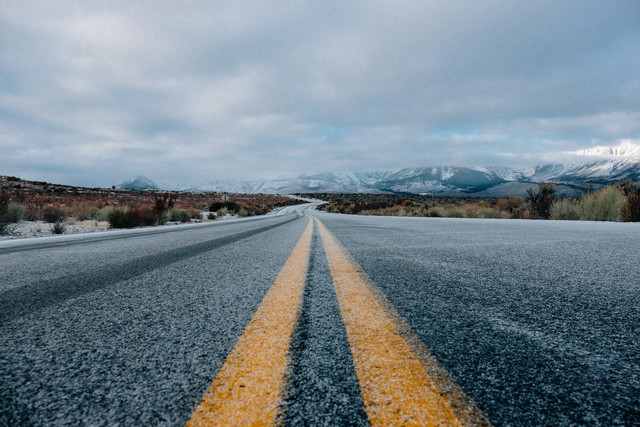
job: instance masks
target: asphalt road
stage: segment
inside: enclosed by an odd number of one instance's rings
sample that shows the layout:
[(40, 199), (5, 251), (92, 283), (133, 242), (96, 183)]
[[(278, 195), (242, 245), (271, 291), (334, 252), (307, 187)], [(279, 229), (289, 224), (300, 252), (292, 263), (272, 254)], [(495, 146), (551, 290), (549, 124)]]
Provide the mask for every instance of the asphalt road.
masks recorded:
[[(0, 244), (0, 425), (185, 425), (229, 355), (310, 221), (297, 208), (286, 208), (280, 215), (197, 227), (109, 233), (77, 238)], [(494, 425), (632, 425), (640, 423), (640, 227), (634, 224), (453, 219), (356, 217), (312, 212), (328, 228), (451, 377)], [(291, 339), (288, 374), (282, 395), (281, 414), (285, 424), (367, 424), (367, 414), (325, 253), (316, 226), (312, 239), (306, 280), (297, 325)]]

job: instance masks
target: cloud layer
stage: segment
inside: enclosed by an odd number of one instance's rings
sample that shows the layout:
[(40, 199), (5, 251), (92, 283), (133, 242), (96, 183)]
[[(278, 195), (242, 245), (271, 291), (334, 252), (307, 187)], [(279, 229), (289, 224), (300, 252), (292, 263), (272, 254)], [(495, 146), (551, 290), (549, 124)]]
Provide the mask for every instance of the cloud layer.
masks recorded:
[(140, 173), (167, 183), (196, 182), (225, 177), (247, 179), (324, 171), (388, 170), (417, 165), (522, 165), (551, 160), (560, 153), (640, 136), (640, 5), (634, 1), (597, 1), (369, 2), (162, 2), (36, 2), (7, 1), (0, 10), (0, 173), (74, 184), (106, 186)]

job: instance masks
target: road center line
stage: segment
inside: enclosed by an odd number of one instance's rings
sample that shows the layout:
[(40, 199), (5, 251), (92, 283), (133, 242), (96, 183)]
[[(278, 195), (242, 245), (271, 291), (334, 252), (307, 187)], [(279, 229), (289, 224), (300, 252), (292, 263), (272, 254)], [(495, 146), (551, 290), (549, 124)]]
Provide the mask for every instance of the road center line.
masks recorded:
[(188, 422), (187, 426), (235, 425), (244, 424), (272, 425), (276, 423), (279, 409), (279, 402), (286, 383), (286, 373), (290, 343), (298, 318), (309, 259), (313, 222), (309, 218), (309, 223), (285, 264), (240, 338)]
[(367, 414), (372, 425), (489, 425), (488, 421), (481, 412), (464, 394), (448, 375), (436, 375), (445, 372), (433, 358), (424, 356), (428, 351), (417, 337), (409, 332), (409, 328), (382, 294), (377, 292), (368, 284), (370, 280), (327, 228), (316, 218), (330, 268), (349, 342)]

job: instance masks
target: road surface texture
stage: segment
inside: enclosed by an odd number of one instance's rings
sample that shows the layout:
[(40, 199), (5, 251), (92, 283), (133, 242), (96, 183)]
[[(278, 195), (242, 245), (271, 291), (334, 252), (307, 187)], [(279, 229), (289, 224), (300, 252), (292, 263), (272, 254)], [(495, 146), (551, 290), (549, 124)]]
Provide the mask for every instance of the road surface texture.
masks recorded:
[(200, 425), (260, 420), (267, 424), (364, 425), (441, 422), (445, 425), (637, 425), (640, 421), (640, 228), (635, 224), (345, 216), (314, 211), (307, 205), (286, 208), (276, 215), (193, 227), (172, 227), (0, 244), (0, 425)]

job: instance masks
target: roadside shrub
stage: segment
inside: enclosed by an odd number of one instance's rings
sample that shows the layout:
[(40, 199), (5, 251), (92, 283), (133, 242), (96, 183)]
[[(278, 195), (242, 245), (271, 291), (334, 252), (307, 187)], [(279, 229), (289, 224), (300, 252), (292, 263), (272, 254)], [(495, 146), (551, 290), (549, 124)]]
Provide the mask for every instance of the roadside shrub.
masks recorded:
[(216, 217), (215, 213), (211, 212), (209, 212), (207, 216), (208, 219), (210, 220), (214, 220)]
[(28, 221), (34, 221), (38, 220), (42, 218), (42, 207), (39, 203), (33, 202), (28, 202), (26, 205), (26, 209), (23, 218)]
[(625, 199), (623, 191), (618, 187), (610, 187), (596, 193), (584, 196), (581, 200), (582, 215), (582, 219), (594, 221), (621, 221), (623, 208), (625, 203)]
[(144, 226), (155, 225), (157, 222), (157, 217), (154, 208), (150, 206), (141, 206), (143, 207), (125, 208), (114, 208), (108, 211), (107, 218), (110, 228), (130, 228)]
[(604, 221), (622, 221), (622, 211), (625, 201), (625, 197), (623, 191), (618, 187), (610, 187), (598, 193), (597, 204), (598, 216)]
[(209, 206), (209, 211), (214, 212), (225, 207), (225, 204), (222, 202), (215, 201), (217, 202), (212, 202)]
[(209, 209), (211, 211), (217, 211), (221, 209), (225, 208), (229, 211), (234, 211), (234, 212), (238, 211), (241, 207), (238, 203), (232, 201), (222, 202), (217, 201), (210, 204)]
[(465, 218), (466, 216), (464, 210), (457, 208), (447, 209), (447, 216), (453, 218)]
[(553, 203), (550, 209), (550, 218), (556, 220), (580, 220), (580, 214), (576, 205), (576, 203), (568, 199), (556, 199)]
[(535, 194), (531, 188), (527, 188), (528, 197), (531, 207), (531, 211), (539, 218), (546, 219), (550, 219), (550, 209), (555, 197), (555, 186), (551, 183), (538, 183), (538, 190)]
[(249, 204), (245, 204), (241, 206), (248, 211), (248, 216), (263, 215), (267, 213), (268, 212), (266, 208), (263, 207), (265, 206), (257, 206)]
[(186, 211), (190, 218), (191, 219), (198, 220), (202, 220), (202, 214), (200, 210), (195, 208), (188, 208)]
[(170, 221), (181, 222), (189, 222), (191, 218), (189, 214), (186, 210), (179, 207), (174, 207), (170, 209), (169, 214)]
[(230, 201), (226, 203), (226, 206), (229, 211), (237, 212), (238, 211), (242, 208), (241, 207), (238, 203), (231, 201)]
[(0, 234), (5, 234), (7, 231), (7, 227), (10, 222), (7, 213), (10, 198), (6, 193), (2, 192), (0, 195)]
[(622, 217), (623, 221), (630, 222), (640, 222), (640, 194), (636, 193), (632, 193), (627, 196), (626, 201), (622, 209)]
[(427, 216), (432, 217), (445, 217), (446, 215), (445, 209), (439, 206), (435, 206), (430, 208), (429, 208), (427, 212)]
[(249, 212), (250, 213), (247, 209), (243, 208), (240, 208), (238, 211), (238, 215), (241, 217), (245, 217), (249, 216)]
[(21, 221), (25, 213), (25, 208), (18, 204), (13, 203), (9, 203), (6, 209), (6, 214), (8, 221), (12, 223), (16, 223)]
[(496, 203), (495, 207), (498, 211), (507, 213), (506, 217), (519, 218), (522, 216), (523, 206), (523, 199), (520, 197), (504, 197), (499, 199)]
[(229, 212), (227, 208), (226, 207), (222, 207), (224, 208), (221, 208), (216, 211), (217, 217), (222, 217), (228, 214)]
[(50, 223), (56, 223), (64, 221), (66, 218), (66, 214), (60, 208), (50, 205), (44, 208), (42, 215), (44, 221)]
[(597, 198), (596, 194), (587, 194), (582, 197), (580, 201), (580, 205), (581, 217), (582, 220), (591, 221), (597, 221), (597, 211), (596, 207), (597, 203)]
[(140, 226), (146, 226), (155, 225), (157, 222), (157, 216), (156, 212), (153, 207), (149, 206), (141, 206), (137, 207), (131, 208), (130, 213)]
[(109, 223), (109, 228), (131, 228), (136, 226), (131, 220), (130, 211), (128, 208), (112, 208), (107, 213), (107, 219)]
[(166, 222), (167, 216), (167, 211), (173, 208), (175, 204), (176, 200), (175, 196), (167, 192), (168, 193), (163, 193), (160, 197), (156, 197), (154, 203), (154, 207), (153, 207), (158, 223), (163, 224)]
[(486, 207), (478, 207), (473, 214), (474, 219), (475, 218), (500, 218), (501, 216), (500, 214), (493, 209)]
[(90, 218), (92, 213), (95, 209), (95, 207), (83, 202), (76, 202), (71, 205), (70, 214), (78, 220), (82, 221)]
[(66, 225), (61, 221), (56, 221), (58, 222), (54, 222), (51, 226), (51, 230), (53, 234), (64, 234), (66, 230)]
[(92, 211), (89, 216), (89, 220), (90, 219), (97, 221), (108, 221), (108, 212), (112, 209), (110, 208), (103, 208), (103, 209)]

